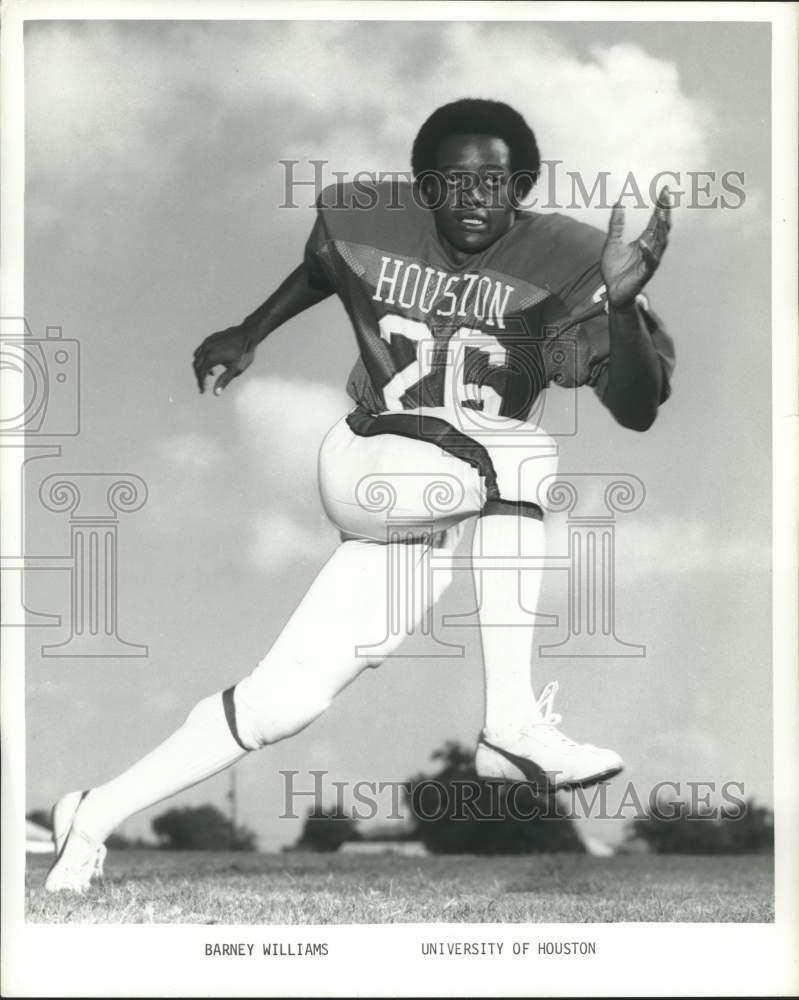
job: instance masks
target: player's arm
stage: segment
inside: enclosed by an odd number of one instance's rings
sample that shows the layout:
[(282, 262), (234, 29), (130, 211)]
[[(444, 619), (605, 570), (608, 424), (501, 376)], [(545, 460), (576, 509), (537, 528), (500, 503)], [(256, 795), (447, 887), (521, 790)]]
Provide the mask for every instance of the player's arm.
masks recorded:
[(333, 287), (320, 281), (318, 275), (312, 275), (305, 261), (297, 267), (265, 302), (239, 324), (213, 334), (206, 338), (194, 353), (193, 367), (200, 392), (204, 392), (206, 379), (216, 367), (223, 366), (225, 370), (217, 377), (213, 393), (218, 394), (252, 363), (257, 345), (273, 331), (293, 317), (333, 294)]
[(624, 211), (620, 205), (615, 206), (612, 213), (607, 240), (601, 257), (601, 269), (608, 297), (610, 349), (606, 386), (602, 395), (603, 402), (622, 426), (641, 431), (648, 429), (655, 420), (658, 407), (663, 397), (663, 367), (644, 318), (636, 304), (636, 298), (655, 272), (666, 248), (670, 226), (670, 195), (665, 187), (660, 193), (654, 213), (644, 233), (629, 245), (623, 241)]

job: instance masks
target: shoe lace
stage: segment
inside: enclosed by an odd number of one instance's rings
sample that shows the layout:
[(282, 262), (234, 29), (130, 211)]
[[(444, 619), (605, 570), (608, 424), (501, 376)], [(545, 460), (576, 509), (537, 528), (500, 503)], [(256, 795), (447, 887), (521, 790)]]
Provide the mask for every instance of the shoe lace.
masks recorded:
[(536, 706), (543, 716), (542, 723), (556, 726), (562, 722), (562, 715), (553, 711), (554, 698), (559, 689), (559, 685), (557, 681), (552, 681), (547, 684), (536, 702)]
[(535, 705), (542, 714), (542, 721), (526, 728), (527, 733), (536, 726), (544, 725), (551, 728), (551, 738), (571, 748), (579, 745), (566, 736), (556, 728), (562, 721), (562, 715), (553, 710), (554, 699), (559, 690), (559, 685), (557, 681), (551, 681), (545, 686)]
[(563, 716), (552, 710), (556, 695), (560, 689), (557, 681), (550, 681), (541, 693), (535, 705), (543, 717), (543, 722), (548, 725), (553, 726), (559, 726), (563, 720)]
[(69, 869), (81, 874), (88, 870), (90, 875), (96, 875), (102, 877), (104, 862), (107, 852), (106, 846), (98, 843), (73, 825), (69, 834), (84, 842), (88, 849), (83, 853), (79, 853), (77, 858), (68, 863)]

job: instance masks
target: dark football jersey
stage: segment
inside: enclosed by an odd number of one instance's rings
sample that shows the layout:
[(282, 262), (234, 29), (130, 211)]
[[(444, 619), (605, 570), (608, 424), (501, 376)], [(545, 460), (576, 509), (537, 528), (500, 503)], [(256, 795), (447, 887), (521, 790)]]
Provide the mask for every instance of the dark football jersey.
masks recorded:
[[(417, 193), (407, 184), (388, 183), (369, 187), (337, 186), (326, 189), (318, 199), (316, 223), (305, 247), (305, 262), (314, 284), (335, 289), (345, 306), (356, 335), (360, 356), (349, 378), (348, 392), (355, 401), (372, 413), (454, 405), (490, 410), (498, 415), (525, 419), (539, 394), (551, 383), (567, 387), (589, 384), (602, 395), (609, 356), (609, 332), (599, 261), (605, 237), (599, 230), (558, 214), (519, 213), (510, 230), (492, 245), (458, 265), (438, 238), (433, 213), (419, 204)], [(674, 358), (673, 343), (641, 295), (638, 304), (664, 368), (663, 400), (667, 397)]]

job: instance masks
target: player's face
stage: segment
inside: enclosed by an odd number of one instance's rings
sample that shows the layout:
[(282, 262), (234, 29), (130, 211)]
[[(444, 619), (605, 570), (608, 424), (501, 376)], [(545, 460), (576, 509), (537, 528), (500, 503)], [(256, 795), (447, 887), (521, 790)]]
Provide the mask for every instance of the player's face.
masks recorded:
[(515, 220), (515, 208), (510, 195), (511, 165), (511, 151), (504, 140), (486, 134), (450, 135), (439, 144), (435, 168), (444, 179), (445, 187), (436, 193), (434, 212), (439, 236), (460, 255), (477, 253), (487, 248), (508, 231)]

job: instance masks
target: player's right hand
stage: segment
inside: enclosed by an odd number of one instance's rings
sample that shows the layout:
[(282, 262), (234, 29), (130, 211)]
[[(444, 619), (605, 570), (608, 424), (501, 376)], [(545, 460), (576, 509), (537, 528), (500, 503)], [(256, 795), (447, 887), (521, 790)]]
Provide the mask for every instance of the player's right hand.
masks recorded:
[(194, 352), (193, 367), (200, 393), (204, 393), (206, 380), (216, 367), (223, 366), (225, 370), (216, 378), (213, 390), (215, 395), (219, 395), (230, 382), (248, 368), (252, 362), (255, 354), (255, 345), (250, 343), (251, 337), (250, 332), (241, 326), (235, 326), (213, 334), (206, 338)]

